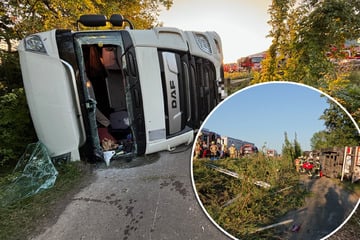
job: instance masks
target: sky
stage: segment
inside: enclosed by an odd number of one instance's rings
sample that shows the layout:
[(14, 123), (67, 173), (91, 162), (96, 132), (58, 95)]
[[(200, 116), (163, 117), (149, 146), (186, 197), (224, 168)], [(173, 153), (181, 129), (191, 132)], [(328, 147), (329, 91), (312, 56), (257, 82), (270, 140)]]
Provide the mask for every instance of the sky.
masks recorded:
[(221, 103), (218, 106), (207, 118), (203, 127), (215, 132), (223, 136), (227, 136), (254, 143), (260, 149), (264, 146), (268, 149), (274, 149), (280, 154), (285, 139), (284, 134), (286, 132), (290, 141), (294, 141), (296, 133), (297, 140), (300, 144), (303, 151), (311, 150), (310, 141), (314, 133), (325, 129), (324, 121), (319, 119), (325, 109), (329, 108), (328, 98), (323, 96), (319, 91), (309, 87), (295, 83), (271, 82), (272, 83), (259, 84), (246, 88), (232, 95)]
[(267, 23), (270, 19), (268, 12), (269, 5), (271, 4), (271, 0), (178, 0), (174, 0), (174, 3), (170, 10), (162, 10), (159, 17), (159, 21), (166, 27), (176, 27), (183, 30), (206, 31), (214, 31), (218, 33), (222, 39), (222, 43), (224, 59), (224, 63), (236, 62), (236, 59), (267, 50), (271, 43), (271, 38), (266, 37), (271, 29), (269, 24)]

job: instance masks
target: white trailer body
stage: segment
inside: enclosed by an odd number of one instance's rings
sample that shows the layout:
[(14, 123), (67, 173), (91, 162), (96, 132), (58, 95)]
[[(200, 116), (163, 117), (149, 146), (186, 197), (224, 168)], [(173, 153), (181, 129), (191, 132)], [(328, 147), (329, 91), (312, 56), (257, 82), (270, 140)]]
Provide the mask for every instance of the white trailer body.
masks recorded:
[[(130, 142), (130, 150), (125, 151), (132, 155), (143, 155), (165, 150), (170, 150), (181, 144), (188, 144), (193, 141), (194, 133), (208, 114), (220, 101), (218, 83), (223, 81), (221, 39), (215, 32), (188, 32), (173, 28), (157, 28), (150, 30), (128, 30), (84, 31), (54, 30), (30, 35), (20, 42), (18, 50), (26, 95), (32, 118), (39, 140), (45, 144), (51, 156), (78, 160), (82, 154), (91, 159), (102, 159), (105, 151), (102, 146), (103, 135), (109, 134), (121, 145)], [(109, 121), (110, 126), (101, 125), (97, 116), (100, 111)]]
[(254, 145), (254, 144), (249, 142), (234, 138), (226, 136), (222, 136), (221, 139), (222, 140), (222, 144), (227, 145), (225, 146), (229, 147), (234, 144), (234, 146), (237, 148), (235, 149), (240, 149), (243, 145), (248, 144)]

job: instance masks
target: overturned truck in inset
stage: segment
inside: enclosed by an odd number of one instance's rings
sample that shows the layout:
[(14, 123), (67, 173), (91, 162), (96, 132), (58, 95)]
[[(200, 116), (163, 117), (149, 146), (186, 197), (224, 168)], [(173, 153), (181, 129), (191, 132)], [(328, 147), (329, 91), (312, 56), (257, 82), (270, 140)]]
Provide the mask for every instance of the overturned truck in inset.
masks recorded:
[(321, 149), (318, 156), (322, 167), (322, 171), (323, 175), (332, 178), (340, 178), (341, 180), (346, 179), (350, 180), (352, 183), (360, 180), (360, 146), (355, 146), (353, 147), (336, 147)]

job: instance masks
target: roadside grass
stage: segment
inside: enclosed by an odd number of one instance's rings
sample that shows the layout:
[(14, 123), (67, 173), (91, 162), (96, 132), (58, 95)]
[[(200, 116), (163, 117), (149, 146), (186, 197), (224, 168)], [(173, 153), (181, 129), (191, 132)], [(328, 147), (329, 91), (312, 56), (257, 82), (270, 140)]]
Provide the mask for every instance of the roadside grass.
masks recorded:
[[(50, 189), (45, 190), (38, 194), (16, 202), (6, 207), (0, 207), (0, 239), (6, 239), (10, 240), (15, 239), (25, 239), (34, 234), (40, 224), (45, 222), (47, 218), (54, 218), (56, 214), (54, 209), (57, 202), (61, 200), (64, 201), (65, 196), (73, 189), (78, 187), (83, 180), (91, 175), (89, 166), (82, 162), (73, 162), (69, 163), (65, 163), (55, 166), (59, 173), (55, 185)], [(8, 173), (8, 175), (0, 177), (0, 185), (8, 183), (14, 176)]]
[(230, 73), (228, 72), (224, 72), (224, 78), (226, 79), (230, 78), (228, 79), (232, 80), (246, 78), (252, 77), (253, 75), (253, 73), (251, 72), (244, 72), (240, 71), (242, 72), (234, 72)]
[[(227, 91), (228, 95), (230, 95), (238, 91), (239, 90), (244, 88), (250, 85), (251, 81), (250, 79), (252, 79), (254, 75), (254, 73), (252, 72), (234, 72), (230, 73), (226, 72), (224, 74), (224, 78), (226, 79), (230, 79), (230, 85), (231, 86), (227, 86)], [(231, 80), (246, 79), (244, 78), (249, 78), (249, 81), (245, 81), (234, 84), (231, 83), (233, 81)]]
[[(200, 199), (205, 208), (214, 221), (230, 234), (241, 239), (272, 239), (272, 237), (276, 237), (272, 229), (254, 233), (257, 229), (274, 223), (289, 211), (303, 206), (306, 197), (308, 193), (304, 187), (299, 184), (299, 175), (297, 174), (289, 161), (278, 158), (270, 158), (259, 154), (259, 155), (238, 159), (226, 159), (213, 161), (205, 159), (197, 160), (193, 162), (193, 170), (196, 189)], [(235, 172), (239, 175), (239, 179), (224, 174), (207, 167), (207, 164), (212, 164), (225, 169)], [(261, 188), (255, 185), (253, 181), (263, 181), (268, 183), (272, 186), (268, 189)]]

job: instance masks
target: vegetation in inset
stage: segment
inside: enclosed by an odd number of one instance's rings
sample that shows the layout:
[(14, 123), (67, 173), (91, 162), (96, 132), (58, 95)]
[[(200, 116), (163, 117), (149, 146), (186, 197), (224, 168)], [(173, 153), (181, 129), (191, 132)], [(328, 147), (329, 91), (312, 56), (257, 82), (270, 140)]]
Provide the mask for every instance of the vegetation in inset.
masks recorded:
[[(196, 190), (203, 205), (208, 213), (213, 219), (217, 223), (226, 231), (236, 237), (243, 239), (257, 239), (262, 238), (271, 239), (274, 234), (273, 229), (256, 231), (262, 227), (276, 223), (281, 217), (289, 211), (298, 208), (303, 205), (305, 197), (308, 194), (303, 185), (299, 184), (299, 176), (296, 172), (292, 162), (286, 157), (268, 157), (261, 153), (237, 159), (233, 159), (227, 158), (214, 161), (206, 159), (193, 160), (193, 173)], [(215, 166), (238, 174), (238, 178), (227, 175), (214, 169)], [(263, 182), (270, 184), (269, 188), (262, 187), (257, 184), (257, 180)]]

